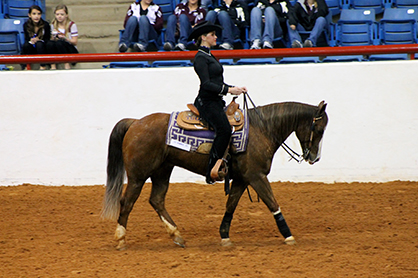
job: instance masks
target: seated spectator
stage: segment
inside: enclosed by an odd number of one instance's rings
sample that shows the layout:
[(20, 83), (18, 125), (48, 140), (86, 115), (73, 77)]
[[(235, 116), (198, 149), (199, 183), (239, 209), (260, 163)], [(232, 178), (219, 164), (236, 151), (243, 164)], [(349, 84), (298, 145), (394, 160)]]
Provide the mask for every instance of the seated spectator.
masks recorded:
[[(174, 14), (169, 16), (167, 21), (166, 32), (166, 41), (164, 45), (164, 50), (168, 51), (173, 49), (174, 45), (176, 50), (186, 50), (188, 38), (192, 31), (192, 28), (198, 23), (204, 20), (206, 16), (206, 10), (201, 7), (201, 0), (188, 0), (187, 2), (178, 4), (174, 10)], [(178, 42), (176, 45), (176, 36), (178, 38)]]
[[(325, 0), (298, 0), (290, 11), (289, 14), (288, 26), (289, 38), (292, 48), (311, 47), (317, 46), (316, 45), (318, 38), (328, 24), (326, 17), (328, 15), (329, 11)], [(301, 37), (298, 31), (310, 31), (309, 37), (304, 41), (303, 46)]]
[(235, 0), (223, 0), (220, 7), (215, 8), (215, 10), (209, 11), (205, 19), (213, 23), (219, 22), (223, 29), (220, 36), (220, 40), (221, 44), (218, 46), (222, 49), (229, 50), (233, 49), (233, 43), (235, 39), (241, 37), (241, 31), (249, 25), (249, 16), (248, 9), (243, 6), (239, 1)]
[[(79, 52), (76, 47), (78, 40), (78, 30), (76, 25), (69, 17), (68, 13), (68, 9), (66, 5), (59, 5), (55, 8), (54, 13), (55, 17), (51, 24), (52, 36), (50, 40), (47, 45), (48, 52), (55, 54), (74, 54)], [(65, 69), (71, 69), (70, 63), (65, 63)], [(56, 64), (51, 64), (51, 69), (56, 69)]]
[(287, 31), (287, 26), (286, 22), (288, 17), (288, 13), (291, 6), (290, 2), (287, 0), (258, 0), (257, 4), (251, 11), (251, 20), (250, 39), (252, 43), (250, 49), (260, 49), (261, 45), (264, 48), (273, 48), (273, 40), (284, 37), (283, 29)]
[(163, 27), (163, 23), (162, 11), (160, 7), (152, 2), (152, 0), (138, 0), (130, 5), (125, 18), (124, 25), (125, 30), (120, 40), (119, 47), (119, 52), (126, 52), (133, 43), (133, 51), (140, 52), (146, 51), (149, 40), (157, 39)]
[[(48, 54), (47, 51), (46, 45), (50, 39), (51, 31), (49, 23), (45, 21), (41, 18), (42, 14), (42, 10), (38, 5), (34, 5), (29, 8), (28, 15), (29, 19), (23, 25), (25, 41), (22, 48), (22, 54), (26, 55), (39, 54)], [(41, 64), (40, 67), (41, 70), (45, 70), (47, 65), (45, 64)], [(22, 69), (25, 69), (25, 65), (22, 65)]]

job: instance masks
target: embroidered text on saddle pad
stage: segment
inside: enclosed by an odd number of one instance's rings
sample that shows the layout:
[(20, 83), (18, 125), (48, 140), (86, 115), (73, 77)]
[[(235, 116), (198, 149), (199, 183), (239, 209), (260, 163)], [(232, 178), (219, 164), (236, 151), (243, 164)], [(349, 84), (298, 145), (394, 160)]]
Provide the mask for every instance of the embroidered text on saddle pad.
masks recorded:
[[(180, 112), (173, 112), (170, 117), (166, 138), (166, 144), (186, 151), (197, 151), (200, 145), (205, 144), (212, 143), (214, 138), (214, 131), (204, 130), (199, 130), (195, 131), (187, 130), (180, 128), (177, 123), (177, 118)], [(244, 110), (244, 124), (242, 130), (236, 131), (232, 134), (232, 143), (235, 148), (235, 152), (244, 152), (246, 149), (248, 138), (248, 119), (246, 114), (246, 110)]]

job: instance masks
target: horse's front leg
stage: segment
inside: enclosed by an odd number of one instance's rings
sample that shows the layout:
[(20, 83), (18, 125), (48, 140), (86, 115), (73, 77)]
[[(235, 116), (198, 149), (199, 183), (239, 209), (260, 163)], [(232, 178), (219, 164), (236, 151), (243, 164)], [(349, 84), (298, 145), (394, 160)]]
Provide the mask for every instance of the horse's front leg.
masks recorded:
[(283, 237), (285, 238), (284, 243), (291, 245), (295, 244), (296, 242), (294, 238), (291, 233), (290, 229), (287, 224), (284, 218), (280, 208), (275, 198), (269, 182), (267, 178), (268, 177), (264, 177), (255, 181), (252, 181), (251, 184), (254, 189), (262, 200), (267, 206), (272, 213), (276, 222), (278, 228)]
[(246, 188), (246, 185), (242, 182), (236, 181), (238, 180), (233, 180), (230, 193), (227, 200), (226, 209), (220, 228), (221, 244), (223, 246), (231, 246), (232, 244), (229, 235), (230, 228), (234, 212), (242, 195)]

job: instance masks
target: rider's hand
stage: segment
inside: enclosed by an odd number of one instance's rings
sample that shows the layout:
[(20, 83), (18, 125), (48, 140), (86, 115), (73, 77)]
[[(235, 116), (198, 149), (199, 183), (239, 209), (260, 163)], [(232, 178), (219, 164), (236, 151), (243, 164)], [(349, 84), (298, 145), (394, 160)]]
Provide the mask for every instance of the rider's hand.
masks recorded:
[(239, 95), (243, 93), (246, 93), (247, 92), (247, 88), (245, 87), (230, 87), (228, 91), (230, 94), (235, 95)]

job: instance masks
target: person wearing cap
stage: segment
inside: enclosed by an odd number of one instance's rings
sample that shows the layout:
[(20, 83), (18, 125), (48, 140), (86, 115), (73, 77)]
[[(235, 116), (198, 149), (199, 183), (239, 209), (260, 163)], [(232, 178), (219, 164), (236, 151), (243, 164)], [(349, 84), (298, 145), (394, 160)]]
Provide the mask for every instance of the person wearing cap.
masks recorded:
[(209, 155), (209, 161), (206, 176), (206, 182), (210, 184), (214, 182), (210, 174), (217, 161), (222, 158), (230, 142), (231, 134), (232, 130), (224, 111), (225, 103), (222, 97), (229, 93), (236, 96), (247, 92), (247, 87), (230, 86), (224, 82), (223, 73), (223, 68), (221, 64), (211, 53), (210, 48), (216, 46), (217, 37), (216, 32), (222, 31), (222, 27), (214, 24), (208, 21), (203, 21), (194, 27), (188, 40), (194, 40), (198, 48), (197, 53), (194, 58), (194, 69), (200, 80), (200, 86), (198, 95), (194, 101), (194, 105), (198, 110), (201, 118), (205, 120), (208, 124), (215, 132), (215, 137)]
[[(132, 43), (134, 51), (138, 52), (142, 52), (146, 51), (149, 40), (156, 40), (161, 32), (164, 23), (163, 18), (162, 9), (151, 0), (137, 0), (131, 4), (127, 12), (124, 23), (124, 27), (125, 29), (121, 37), (119, 44), (119, 52), (126, 52)], [(134, 37), (136, 33), (138, 37)]]

